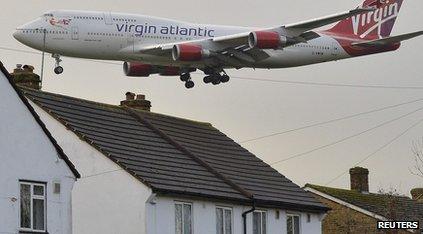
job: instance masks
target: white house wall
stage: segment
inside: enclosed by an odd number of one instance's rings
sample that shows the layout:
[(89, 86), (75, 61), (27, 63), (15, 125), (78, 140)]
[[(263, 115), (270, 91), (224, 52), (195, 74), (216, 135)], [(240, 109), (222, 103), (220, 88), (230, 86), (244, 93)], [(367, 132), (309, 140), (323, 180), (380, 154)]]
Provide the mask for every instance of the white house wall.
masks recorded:
[(73, 226), (74, 234), (92, 234), (96, 233), (107, 234), (142, 234), (146, 233), (145, 216), (145, 205), (151, 193), (150, 189), (125, 171), (120, 167), (90, 145), (77, 137), (74, 133), (67, 129), (59, 122), (33, 103), (30, 103), (34, 108), (64, 151), (80, 173), (81, 177), (75, 185), (73, 191)]
[[(49, 233), (56, 233), (71, 234), (71, 191), (76, 178), (65, 162), (60, 159), (54, 146), (27, 108), (18, 96), (2, 73), (0, 73), (0, 233), (19, 233), (20, 207), (20, 191), (19, 180), (28, 180), (47, 183), (47, 226)], [(52, 194), (53, 182), (60, 182), (61, 186), (61, 194)]]
[[(195, 234), (216, 234), (216, 207), (227, 207), (232, 208), (233, 216), (233, 234), (243, 234), (243, 228), (242, 213), (252, 208), (249, 206), (234, 205), (229, 203), (224, 203), (187, 199), (182, 199), (167, 197), (162, 197), (158, 196), (153, 203), (149, 203), (147, 206), (147, 220), (148, 234), (175, 234), (175, 202), (187, 202), (193, 204), (193, 229)], [(276, 209), (259, 209), (267, 211), (267, 234), (286, 234), (286, 211), (282, 210), (279, 210), (280, 214), (279, 219), (276, 218)], [(301, 234), (321, 234), (321, 221), (322, 215), (318, 214), (310, 214), (310, 222), (307, 222), (307, 213), (291, 212), (292, 213), (301, 215)], [(252, 234), (252, 214), (250, 213), (247, 217), (247, 233)]]

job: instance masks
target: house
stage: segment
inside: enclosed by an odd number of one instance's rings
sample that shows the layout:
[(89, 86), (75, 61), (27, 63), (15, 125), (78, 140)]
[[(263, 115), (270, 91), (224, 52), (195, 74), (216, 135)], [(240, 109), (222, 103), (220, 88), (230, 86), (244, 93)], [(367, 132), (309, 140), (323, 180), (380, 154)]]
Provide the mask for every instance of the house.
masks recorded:
[(57, 143), (26, 99), (14, 84), (9, 74), (0, 61), (0, 233), (55, 233), (72, 234), (71, 195), (71, 190), (79, 174), (71, 162)]
[(397, 230), (390, 232), (387, 230), (377, 230), (377, 221), (419, 221), (421, 226), (423, 223), (423, 189), (415, 189), (411, 191), (412, 198), (398, 195), (395, 191), (390, 191), (383, 193), (370, 193), (368, 177), (369, 173), (368, 169), (359, 167), (350, 169), (351, 190), (307, 184), (304, 189), (312, 193), (316, 198), (331, 208), (323, 222), (323, 234), (348, 233), (396, 233), (400, 234), (413, 233), (421, 233), (421, 231), (415, 230)]
[(21, 89), (33, 107), (81, 173), (82, 177), (75, 186), (73, 192), (73, 228), (75, 234), (90, 234), (94, 233), (127, 234), (143, 233), (152, 234), (280, 234), (317, 234), (321, 233), (321, 222), (328, 208), (308, 193), (242, 147), (210, 124), (151, 112), (151, 103), (142, 95), (127, 93), (126, 100), (122, 101), (120, 106), (104, 104), (28, 88)]

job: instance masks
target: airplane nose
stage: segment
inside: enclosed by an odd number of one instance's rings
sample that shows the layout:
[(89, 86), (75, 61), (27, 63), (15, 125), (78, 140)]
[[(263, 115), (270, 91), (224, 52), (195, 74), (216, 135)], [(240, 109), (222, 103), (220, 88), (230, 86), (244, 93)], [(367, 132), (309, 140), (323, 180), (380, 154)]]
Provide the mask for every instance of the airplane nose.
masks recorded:
[(22, 30), (16, 29), (14, 33), (13, 32), (13, 37), (17, 40), (19, 41), (20, 40), (20, 36), (22, 32), (20, 31)]

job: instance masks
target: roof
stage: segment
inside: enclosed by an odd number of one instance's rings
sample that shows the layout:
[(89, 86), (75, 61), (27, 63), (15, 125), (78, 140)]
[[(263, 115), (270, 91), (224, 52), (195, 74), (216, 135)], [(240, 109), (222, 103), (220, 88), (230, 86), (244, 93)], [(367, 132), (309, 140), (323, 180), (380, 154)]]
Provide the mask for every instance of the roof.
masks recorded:
[(63, 151), (44, 124), (38, 115), (29, 103), (27, 99), (24, 97), (22, 93), (13, 81), (13, 79), (9, 73), (3, 65), (3, 64), (0, 60), (0, 70), (5, 76), (8, 80), (11, 86), (15, 91), (19, 97), (20, 99), (30, 112), (34, 118), (37, 123), (41, 128), (53, 145), (57, 152), (60, 158), (64, 161), (75, 176), (76, 178), (80, 178), (80, 175), (76, 168)]
[[(398, 196), (389, 194), (371, 193), (362, 193), (357, 191), (351, 190), (327, 187), (311, 184), (307, 184), (305, 188), (311, 188), (325, 194), (365, 210), (383, 217), (389, 220), (391, 215), (396, 215), (395, 220), (410, 221), (418, 221), (423, 222), (423, 204), (405, 196)], [(395, 214), (389, 214), (390, 209), (395, 209)]]
[(125, 107), (104, 104), (46, 92), (27, 89), (22, 89), (25, 95), (76, 134), (123, 168), (129, 173), (148, 186), (156, 193), (194, 196), (235, 201), (250, 204), (253, 196), (257, 205), (315, 212), (323, 212), (329, 209), (310, 194), (292, 182), (208, 123), (203, 123), (145, 111), (141, 111)]

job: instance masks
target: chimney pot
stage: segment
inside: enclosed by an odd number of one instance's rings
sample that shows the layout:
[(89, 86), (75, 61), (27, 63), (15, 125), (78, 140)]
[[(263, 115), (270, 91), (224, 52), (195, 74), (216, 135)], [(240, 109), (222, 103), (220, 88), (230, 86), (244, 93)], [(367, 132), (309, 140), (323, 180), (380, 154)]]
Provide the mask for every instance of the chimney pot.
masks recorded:
[(126, 100), (129, 101), (136, 99), (135, 98), (135, 94), (131, 92), (127, 92), (126, 95)]
[(145, 95), (140, 94), (136, 96), (136, 100), (145, 100)]
[(423, 203), (423, 188), (416, 188), (411, 190), (412, 199), (420, 203)]
[(365, 168), (359, 167), (354, 167), (356, 168), (352, 168), (349, 170), (350, 176), (351, 190), (357, 191), (363, 193), (368, 193), (369, 191), (369, 182), (368, 180), (369, 170)]

